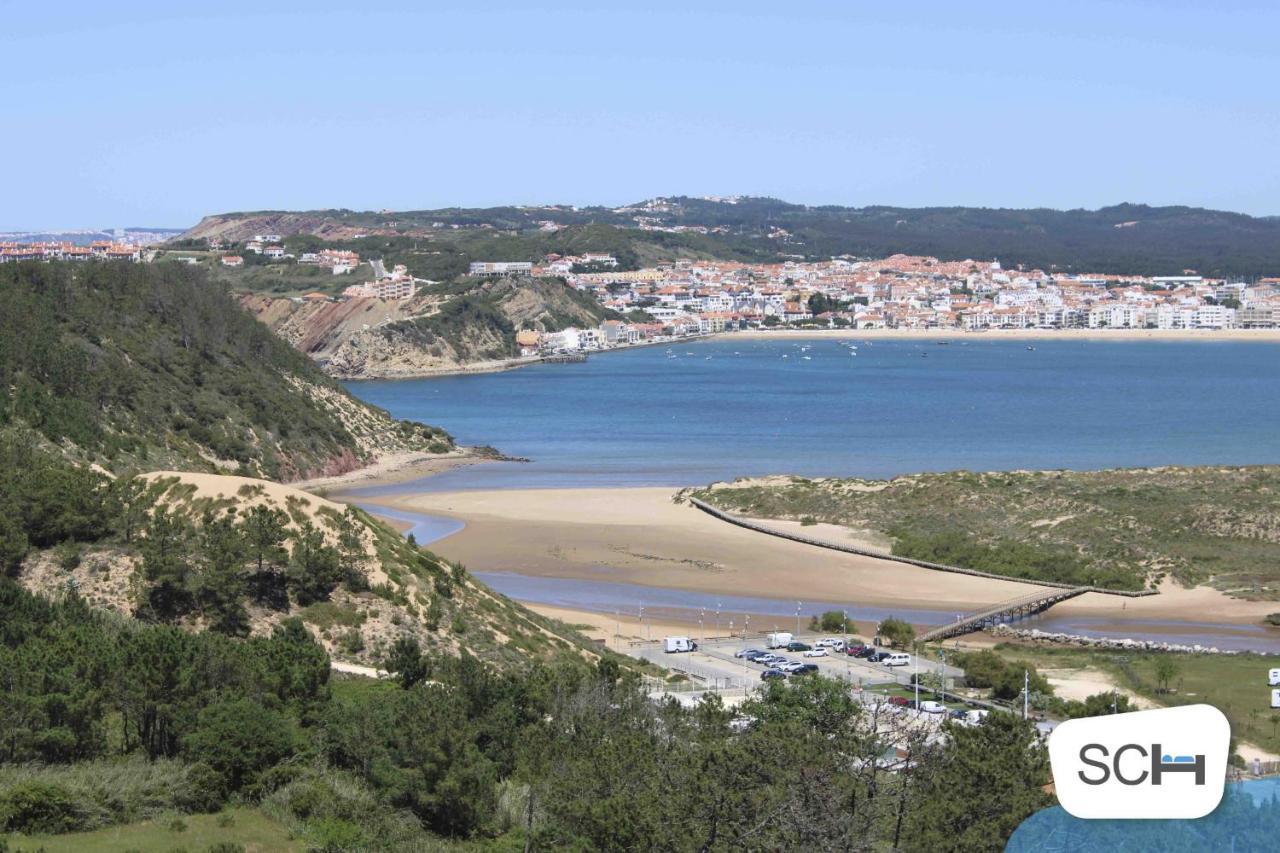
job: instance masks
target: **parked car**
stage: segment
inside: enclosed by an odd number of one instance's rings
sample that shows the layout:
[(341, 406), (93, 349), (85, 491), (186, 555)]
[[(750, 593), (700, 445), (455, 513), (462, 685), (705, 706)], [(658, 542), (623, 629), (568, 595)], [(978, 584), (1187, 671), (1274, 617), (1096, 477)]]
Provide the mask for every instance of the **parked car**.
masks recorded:
[(891, 696), (888, 703), (895, 706), (906, 707), (910, 705), (912, 701), (902, 696)]
[(751, 659), (750, 656), (755, 655), (764, 654), (763, 650), (748, 648), (738, 650), (735, 654), (735, 658), (742, 658)]
[(777, 668), (787, 673), (792, 674), (803, 668), (806, 665), (799, 662), (793, 661), (786, 662), (788, 663), (779, 664)]
[(931, 700), (923, 700), (920, 704), (920, 711), (932, 714), (942, 714), (946, 712), (946, 708), (944, 704), (940, 702)]
[(906, 666), (911, 664), (911, 658), (910, 654), (903, 652), (894, 652), (892, 653), (886, 653), (882, 660), (878, 661), (883, 665), (889, 667)]
[(878, 653), (876, 648), (873, 646), (866, 646), (854, 656), (856, 657), (869, 660), (870, 660)]
[(791, 641), (786, 647), (788, 651), (795, 652), (801, 652), (811, 650), (813, 647), (808, 644), (798, 641)]
[(819, 667), (815, 664), (803, 664), (798, 664), (798, 668), (794, 669), (791, 674), (794, 676), (816, 673), (819, 671)]
[(881, 663), (893, 653), (886, 651), (874, 651), (869, 655), (867, 656), (867, 660), (873, 663)]
[(857, 657), (861, 656), (861, 653), (869, 648), (866, 644), (856, 643), (848, 646), (844, 649), (845, 653), (850, 656)]
[(828, 657), (828, 652), (826, 648), (815, 648), (803, 652), (803, 657), (809, 658)]
[(764, 670), (761, 674), (761, 680), (781, 679), (785, 679), (787, 674), (778, 669), (771, 668)]
[(952, 719), (962, 721), (967, 719), (967, 710), (961, 708), (951, 710), (948, 716)]
[(772, 666), (778, 663), (786, 662), (788, 659), (783, 656), (771, 653), (767, 653), (757, 658), (755, 662), (763, 664), (767, 666)]
[(813, 645), (817, 648), (834, 648), (843, 646), (845, 642), (841, 639), (832, 637), (828, 637), (817, 640)]

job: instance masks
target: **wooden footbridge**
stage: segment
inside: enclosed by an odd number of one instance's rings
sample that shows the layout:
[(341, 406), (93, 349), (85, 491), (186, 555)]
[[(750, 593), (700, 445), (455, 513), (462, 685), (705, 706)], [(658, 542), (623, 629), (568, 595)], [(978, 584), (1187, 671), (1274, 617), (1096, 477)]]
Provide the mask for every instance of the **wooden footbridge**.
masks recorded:
[(925, 633), (919, 638), (920, 642), (934, 642), (974, 632), (1001, 623), (1014, 621), (1042, 612), (1057, 603), (1094, 590), (1090, 585), (1071, 588), (1044, 590), (1004, 602), (979, 612), (967, 615), (958, 620)]

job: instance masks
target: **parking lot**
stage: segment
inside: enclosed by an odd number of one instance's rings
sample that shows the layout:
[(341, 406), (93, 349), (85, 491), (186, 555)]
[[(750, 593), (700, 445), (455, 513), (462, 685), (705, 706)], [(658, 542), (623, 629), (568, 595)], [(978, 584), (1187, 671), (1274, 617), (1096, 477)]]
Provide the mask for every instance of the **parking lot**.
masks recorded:
[[(631, 656), (646, 660), (689, 677), (692, 689), (736, 692), (749, 689), (761, 683), (761, 674), (770, 667), (734, 657), (742, 649), (766, 649), (765, 637), (711, 638), (700, 644), (697, 652), (665, 653), (661, 641), (636, 643), (622, 650)], [(915, 672), (935, 674), (944, 671), (948, 685), (954, 685), (964, 674), (962, 669), (932, 659), (913, 656), (911, 665), (890, 667), (832, 650), (824, 657), (804, 657), (802, 652), (775, 651), (791, 661), (817, 665), (819, 674), (847, 681), (855, 687), (872, 687), (889, 684), (908, 685)], [(805, 634), (795, 638), (809, 645), (827, 635)]]

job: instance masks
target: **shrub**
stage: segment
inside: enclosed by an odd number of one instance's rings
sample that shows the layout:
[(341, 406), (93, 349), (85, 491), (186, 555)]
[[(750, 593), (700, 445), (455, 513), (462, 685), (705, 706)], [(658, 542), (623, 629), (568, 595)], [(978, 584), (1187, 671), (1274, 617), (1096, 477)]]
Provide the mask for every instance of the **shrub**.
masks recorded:
[(31, 781), (16, 786), (0, 794), (0, 830), (32, 834), (56, 834), (72, 831), (83, 827), (83, 817), (72, 794), (62, 786), (38, 781)]
[(184, 749), (192, 759), (205, 763), (221, 776), (229, 790), (236, 791), (254, 783), (261, 772), (289, 755), (292, 750), (292, 735), (288, 724), (281, 715), (246, 699), (239, 699), (210, 705), (200, 712), (196, 729), (184, 739)]

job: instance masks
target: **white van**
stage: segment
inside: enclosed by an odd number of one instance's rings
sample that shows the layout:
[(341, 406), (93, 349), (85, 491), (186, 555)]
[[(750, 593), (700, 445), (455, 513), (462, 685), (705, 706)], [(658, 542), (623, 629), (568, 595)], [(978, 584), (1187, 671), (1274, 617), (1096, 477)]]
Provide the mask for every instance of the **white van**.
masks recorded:
[(769, 633), (766, 638), (766, 646), (771, 649), (780, 648), (786, 648), (793, 640), (793, 635), (788, 632), (779, 632), (775, 633)]
[(945, 705), (941, 702), (930, 700), (925, 700), (920, 703), (920, 711), (932, 714), (940, 714), (945, 713), (946, 709)]
[(688, 637), (664, 637), (664, 652), (669, 653), (690, 652), (697, 649), (697, 643), (693, 641)]
[(1280, 686), (1280, 668), (1273, 668), (1269, 670), (1269, 686), (1274, 687)]
[(882, 661), (882, 665), (890, 667), (911, 665), (911, 658), (910, 654), (901, 652), (892, 653)]
[(1271, 709), (1280, 709), (1280, 689), (1273, 689), (1271, 692)]

